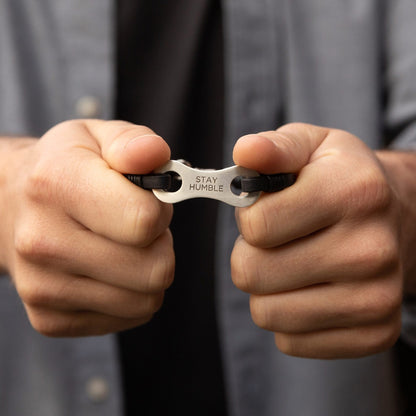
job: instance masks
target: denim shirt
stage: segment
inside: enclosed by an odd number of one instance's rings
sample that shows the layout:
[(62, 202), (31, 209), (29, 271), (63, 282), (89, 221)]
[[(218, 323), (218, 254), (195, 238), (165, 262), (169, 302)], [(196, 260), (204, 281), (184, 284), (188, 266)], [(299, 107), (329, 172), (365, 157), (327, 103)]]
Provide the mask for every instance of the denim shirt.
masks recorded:
[[(301, 121), (345, 129), (357, 135), (373, 148), (389, 146), (404, 149), (416, 149), (416, 2), (412, 0), (223, 0), (226, 61), (226, 135), (224, 142), (225, 166), (230, 165), (233, 143), (242, 134), (275, 128), (284, 122)], [(114, 59), (114, 3), (109, 0), (0, 0), (0, 132), (5, 135), (41, 135), (59, 121), (81, 117), (111, 118), (113, 113)], [(400, 398), (392, 350), (366, 358), (328, 361), (302, 359), (285, 356), (276, 349), (272, 334), (258, 328), (251, 322), (247, 295), (237, 290), (231, 283), (229, 268), (230, 253), (236, 234), (233, 209), (221, 205), (218, 224), (217, 283), (217, 304), (230, 415), (332, 416), (337, 415), (389, 416), (399, 414)], [(122, 401), (117, 346), (114, 335), (69, 339), (50, 339), (37, 334), (27, 321), (23, 307), (9, 279), (0, 277), (0, 414), (6, 416), (45, 416), (122, 415)], [(409, 343), (416, 345), (416, 329), (411, 308), (405, 308), (403, 335)]]

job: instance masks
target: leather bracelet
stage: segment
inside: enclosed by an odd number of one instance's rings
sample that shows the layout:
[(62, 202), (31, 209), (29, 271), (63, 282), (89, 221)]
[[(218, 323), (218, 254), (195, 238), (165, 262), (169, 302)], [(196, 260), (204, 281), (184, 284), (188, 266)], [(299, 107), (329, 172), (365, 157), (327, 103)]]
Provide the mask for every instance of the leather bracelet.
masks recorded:
[(225, 169), (219, 170), (192, 168), (189, 163), (182, 160), (171, 160), (156, 171), (146, 175), (125, 174), (126, 178), (141, 188), (151, 190), (161, 201), (172, 203), (199, 197), (216, 199), (234, 206), (244, 207), (250, 205), (256, 201), (262, 192), (270, 193), (280, 191), (294, 184), (297, 176), (293, 173), (281, 173), (269, 175), (260, 174), (256, 171), (238, 166), (233, 166)]

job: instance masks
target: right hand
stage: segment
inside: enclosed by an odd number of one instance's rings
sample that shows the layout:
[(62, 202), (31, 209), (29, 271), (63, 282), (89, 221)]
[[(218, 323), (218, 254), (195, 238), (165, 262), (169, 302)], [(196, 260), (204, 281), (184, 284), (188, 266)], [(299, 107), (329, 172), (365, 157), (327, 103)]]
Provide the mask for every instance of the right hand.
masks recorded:
[(172, 216), (172, 206), (158, 201), (153, 194), (130, 183), (121, 173), (146, 174), (166, 162), (170, 156), (169, 146), (149, 128), (119, 121), (75, 120), (56, 125), (39, 140), (26, 141), (7, 156), (6, 184), (1, 187), (2, 215), (0, 238), (3, 266), (8, 270), (25, 307), (32, 326), (41, 333), (50, 336), (78, 336), (103, 334), (131, 328), (148, 322), (162, 304), (164, 292), (173, 280), (174, 266), (173, 241), (168, 227)]

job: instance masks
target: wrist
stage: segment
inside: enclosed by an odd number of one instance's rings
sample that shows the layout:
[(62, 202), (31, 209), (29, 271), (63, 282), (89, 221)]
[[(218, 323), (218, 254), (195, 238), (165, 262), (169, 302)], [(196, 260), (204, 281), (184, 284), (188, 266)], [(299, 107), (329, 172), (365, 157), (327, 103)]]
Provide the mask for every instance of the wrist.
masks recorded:
[(390, 151), (378, 151), (377, 155), (385, 171), (391, 187), (396, 196), (399, 208), (398, 213), (401, 252), (403, 268), (405, 295), (416, 295), (416, 259), (414, 255), (414, 249), (416, 246), (416, 182), (415, 178), (416, 166), (416, 152)]
[(37, 142), (37, 139), (26, 137), (0, 137), (0, 212), (2, 213), (0, 221), (0, 273), (9, 272), (8, 267), (11, 250), (11, 246), (13, 243), (13, 231), (14, 217), (17, 208), (14, 201), (13, 195), (17, 192), (19, 172), (23, 171), (29, 148)]

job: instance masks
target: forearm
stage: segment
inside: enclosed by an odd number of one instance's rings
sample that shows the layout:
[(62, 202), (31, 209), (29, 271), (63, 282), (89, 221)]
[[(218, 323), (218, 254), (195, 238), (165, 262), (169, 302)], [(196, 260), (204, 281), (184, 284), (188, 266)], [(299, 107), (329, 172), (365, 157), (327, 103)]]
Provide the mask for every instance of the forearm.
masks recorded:
[(400, 203), (401, 210), (400, 214), (401, 250), (404, 278), (405, 294), (412, 295), (416, 295), (416, 258), (415, 254), (416, 244), (416, 152), (388, 151), (379, 151), (377, 155), (383, 166), (391, 183), (392, 187), (396, 192), (396, 196)]
[(21, 169), (24, 168), (24, 154), (27, 148), (35, 143), (37, 139), (26, 137), (18, 137), (0, 136), (0, 210), (1, 214), (0, 227), (0, 272), (4, 273), (8, 271), (7, 260), (11, 242), (8, 236), (12, 235), (12, 230), (13, 226), (9, 214), (11, 209), (15, 209), (10, 205), (10, 197), (18, 181), (16, 176)]

